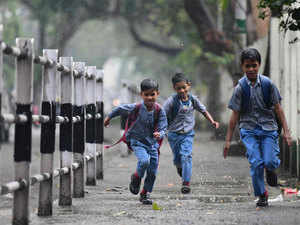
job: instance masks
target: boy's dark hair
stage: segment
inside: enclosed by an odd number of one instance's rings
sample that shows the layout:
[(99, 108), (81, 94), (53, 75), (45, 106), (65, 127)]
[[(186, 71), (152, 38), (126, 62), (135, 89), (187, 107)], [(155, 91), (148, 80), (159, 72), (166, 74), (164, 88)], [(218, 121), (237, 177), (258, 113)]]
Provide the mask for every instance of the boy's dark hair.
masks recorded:
[(141, 82), (140, 87), (142, 93), (142, 91), (153, 90), (157, 91), (159, 90), (159, 86), (157, 82), (157, 81), (147, 78), (148, 79), (145, 79)]
[(245, 60), (257, 61), (260, 65), (261, 63), (261, 56), (257, 49), (253, 48), (250, 48), (243, 50), (241, 54), (241, 59), (240, 57), (241, 64), (243, 64)]
[(185, 76), (183, 73), (177, 73), (172, 77), (172, 82), (174, 87), (175, 85), (175, 84), (183, 81), (187, 83), (189, 83), (189, 81)]

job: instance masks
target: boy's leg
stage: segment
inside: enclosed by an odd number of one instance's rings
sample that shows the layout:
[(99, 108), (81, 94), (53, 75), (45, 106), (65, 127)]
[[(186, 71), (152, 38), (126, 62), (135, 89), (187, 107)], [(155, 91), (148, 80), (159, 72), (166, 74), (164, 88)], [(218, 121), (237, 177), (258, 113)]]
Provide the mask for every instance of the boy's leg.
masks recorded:
[(182, 169), (182, 176), (183, 182), (190, 184), (189, 183), (191, 178), (192, 170), (192, 149), (194, 136), (194, 132), (191, 132), (187, 134), (183, 134), (182, 137), (183, 137), (180, 146), (180, 150)]
[(267, 183), (271, 186), (277, 186), (278, 182), (277, 181), (277, 176), (274, 170), (279, 167), (280, 163), (280, 159), (278, 157), (280, 150), (278, 143), (278, 135), (277, 131), (262, 131), (263, 133), (262, 137), (263, 137), (261, 146), (262, 144), (263, 155), (264, 165), (266, 169), (266, 177)]
[(258, 134), (256, 130), (249, 130), (241, 129), (240, 131), (241, 139), (243, 142), (247, 150), (247, 157), (250, 164), (250, 174), (252, 178), (252, 182), (255, 196), (261, 196), (265, 193), (264, 176), (264, 164), (260, 147), (260, 140)]
[(137, 158), (138, 162), (137, 161), (137, 166), (136, 170), (138, 174), (139, 177), (142, 178), (144, 177), (145, 172), (149, 166), (150, 164), (150, 157), (148, 153), (147, 152), (147, 146), (137, 141), (132, 141), (131, 143), (131, 147), (133, 150)]
[(180, 142), (180, 147), (179, 145), (181, 159), (182, 175), (182, 182), (183, 180), (181, 191), (184, 194), (189, 193), (191, 189), (190, 188), (190, 182), (192, 171), (192, 150), (194, 134), (194, 131), (192, 131), (186, 134), (182, 134), (178, 135), (181, 136), (178, 138)]
[(156, 177), (158, 165), (158, 153), (156, 149), (156, 148), (149, 150), (150, 160), (150, 164), (147, 169), (147, 172), (146, 177), (144, 183), (144, 188), (146, 191), (151, 193), (153, 188), (153, 187)]
[(158, 145), (152, 147), (152, 149), (147, 149), (150, 151), (148, 151), (150, 158), (150, 164), (147, 169), (147, 172), (145, 180), (143, 189), (140, 194), (140, 201), (144, 204), (148, 204), (146, 205), (152, 204), (152, 200), (149, 197), (148, 191), (150, 193), (151, 193), (153, 189), (154, 184), (156, 177), (159, 159), (157, 148), (158, 148)]
[(131, 175), (131, 181), (129, 187), (130, 191), (134, 194), (138, 194), (140, 189), (141, 180), (143, 177), (145, 172), (148, 167), (150, 162), (150, 158), (146, 150), (146, 149), (145, 145), (135, 140), (131, 140), (131, 147), (133, 150), (138, 160), (136, 171), (136, 172)]
[(180, 139), (180, 135), (179, 135), (175, 133), (170, 132), (168, 135), (168, 141), (170, 145), (173, 155), (173, 162), (177, 169), (177, 172), (180, 177), (182, 177), (182, 168), (181, 164), (180, 147), (180, 143), (181, 143)]
[(180, 152), (180, 141), (178, 137), (179, 135), (175, 133), (169, 132), (168, 137), (168, 141), (170, 145), (173, 155), (173, 162), (176, 167), (181, 167), (181, 163)]

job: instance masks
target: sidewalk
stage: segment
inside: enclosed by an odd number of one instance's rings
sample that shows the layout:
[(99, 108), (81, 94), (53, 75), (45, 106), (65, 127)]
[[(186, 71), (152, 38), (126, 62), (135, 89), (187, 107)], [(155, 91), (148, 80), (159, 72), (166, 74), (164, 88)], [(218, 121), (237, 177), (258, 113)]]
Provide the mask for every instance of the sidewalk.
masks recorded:
[[(152, 207), (143, 205), (138, 201), (138, 196), (132, 195), (128, 189), (130, 174), (135, 170), (136, 162), (134, 155), (123, 158), (116, 154), (110, 162), (105, 164), (104, 181), (98, 181), (97, 186), (87, 186), (85, 198), (79, 199), (73, 199), (72, 207), (59, 207), (55, 201), (52, 217), (43, 218), (37, 217), (35, 213), (31, 215), (31, 225), (44, 225), (48, 224), (63, 225), (106, 225), (116, 224), (120, 225), (153, 224), (225, 224), (300, 224), (300, 201), (294, 200), (271, 203), (267, 209), (256, 211), (249, 170), (249, 165), (245, 157), (229, 157), (224, 161), (222, 154), (223, 142), (210, 140), (210, 133), (198, 133), (193, 152), (193, 174), (191, 183), (192, 193), (184, 196), (180, 192), (181, 182), (172, 163), (171, 151), (165, 139), (161, 152), (159, 170), (153, 193), (150, 197), (163, 209), (154, 211)], [(277, 197), (280, 193), (279, 188), (269, 188), (271, 198)]]

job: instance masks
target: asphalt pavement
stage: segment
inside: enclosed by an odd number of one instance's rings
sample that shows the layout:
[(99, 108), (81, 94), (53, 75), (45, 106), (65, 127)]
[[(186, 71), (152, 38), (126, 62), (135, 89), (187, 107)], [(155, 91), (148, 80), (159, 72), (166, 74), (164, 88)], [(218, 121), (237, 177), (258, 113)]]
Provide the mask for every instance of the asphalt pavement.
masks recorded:
[[(245, 157), (241, 156), (229, 157), (223, 160), (222, 151), (223, 142), (212, 139), (212, 134), (205, 132), (197, 132), (193, 152), (193, 171), (191, 183), (192, 192), (183, 196), (180, 191), (181, 181), (172, 162), (171, 151), (166, 140), (161, 148), (160, 163), (156, 182), (151, 196), (155, 203), (153, 206), (143, 205), (138, 201), (138, 196), (130, 194), (128, 187), (131, 173), (136, 169), (136, 157), (132, 154), (127, 157), (121, 157), (117, 146), (107, 152), (107, 161), (105, 161), (104, 180), (99, 180), (96, 186), (87, 186), (85, 198), (73, 199), (72, 207), (59, 207), (57, 199), (54, 204), (53, 216), (44, 218), (36, 216), (36, 208), (31, 211), (31, 225), (44, 225), (48, 224), (63, 225), (103, 225), (168, 224), (188, 225), (193, 224), (265, 224), (300, 224), (300, 200), (294, 196), (290, 197), (282, 196), (279, 188), (268, 187), (270, 194), (270, 206), (264, 209), (256, 210), (249, 171), (249, 165)], [(10, 211), (5, 211), (0, 206), (0, 213), (1, 217), (0, 224), (10, 224), (1, 222), (10, 217)], [(279, 178), (288, 182), (292, 179), (284, 174)]]

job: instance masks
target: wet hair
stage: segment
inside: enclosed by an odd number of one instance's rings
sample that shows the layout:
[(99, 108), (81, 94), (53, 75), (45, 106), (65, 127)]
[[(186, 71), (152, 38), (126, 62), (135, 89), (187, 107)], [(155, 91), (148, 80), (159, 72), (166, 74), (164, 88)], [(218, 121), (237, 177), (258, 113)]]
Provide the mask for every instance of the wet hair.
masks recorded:
[(261, 63), (261, 56), (257, 49), (253, 48), (250, 48), (246, 49), (241, 52), (241, 56), (240, 58), (241, 64), (243, 64), (245, 60), (257, 61), (260, 65)]
[(190, 83), (188, 79), (187, 79), (183, 73), (177, 73), (172, 77), (172, 82), (174, 87), (175, 85), (175, 84), (183, 81), (187, 83)]
[(141, 92), (149, 90), (153, 90), (157, 91), (159, 90), (159, 86), (157, 82), (157, 81), (147, 78), (148, 79), (145, 79), (141, 82), (140, 87)]

